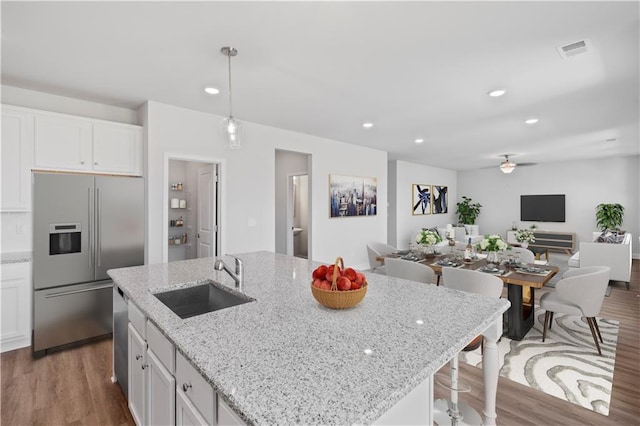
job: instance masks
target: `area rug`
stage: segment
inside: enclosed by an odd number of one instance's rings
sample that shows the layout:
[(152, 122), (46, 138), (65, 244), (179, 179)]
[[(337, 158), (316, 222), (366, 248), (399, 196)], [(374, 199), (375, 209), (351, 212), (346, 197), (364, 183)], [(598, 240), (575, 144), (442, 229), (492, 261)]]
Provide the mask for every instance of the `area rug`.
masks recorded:
[[(504, 337), (498, 343), (501, 376), (551, 395), (605, 415), (609, 414), (609, 410), (619, 324), (618, 321), (596, 318), (604, 341), (601, 345), (603, 356), (599, 356), (587, 322), (576, 316), (555, 314), (552, 329), (547, 332), (546, 342), (542, 343), (542, 331), (545, 311), (536, 306), (536, 320), (534, 326), (521, 342)], [(481, 368), (482, 360), (480, 349), (474, 351), (460, 353), (460, 360), (473, 366)]]

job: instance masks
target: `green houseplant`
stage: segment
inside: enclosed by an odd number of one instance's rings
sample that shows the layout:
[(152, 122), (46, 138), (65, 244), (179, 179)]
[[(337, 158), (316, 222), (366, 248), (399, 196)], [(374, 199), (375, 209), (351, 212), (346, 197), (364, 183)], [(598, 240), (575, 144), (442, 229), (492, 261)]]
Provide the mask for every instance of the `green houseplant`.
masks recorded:
[(598, 228), (602, 231), (609, 229), (614, 230), (619, 228), (623, 221), (624, 207), (620, 204), (606, 204), (602, 203), (596, 206), (596, 216)]
[(472, 199), (466, 196), (462, 196), (462, 201), (457, 203), (457, 209), (456, 213), (459, 219), (459, 223), (464, 224), (470, 225), (474, 225), (476, 219), (480, 212), (480, 208), (483, 206), (479, 203), (472, 203)]

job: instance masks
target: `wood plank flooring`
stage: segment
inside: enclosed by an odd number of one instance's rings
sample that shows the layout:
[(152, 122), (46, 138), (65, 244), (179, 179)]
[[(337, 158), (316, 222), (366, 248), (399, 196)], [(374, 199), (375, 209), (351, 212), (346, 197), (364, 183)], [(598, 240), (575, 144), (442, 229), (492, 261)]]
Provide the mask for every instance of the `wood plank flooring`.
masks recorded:
[[(134, 425), (123, 394), (118, 385), (110, 383), (112, 340), (103, 340), (91, 344), (54, 353), (36, 360), (32, 359), (30, 347), (5, 353), (0, 356), (1, 391), (0, 425)], [(499, 381), (497, 401), (498, 425), (640, 425), (640, 261), (634, 259), (630, 292), (620, 283), (616, 284), (610, 297), (605, 298), (601, 316), (620, 321), (613, 386), (609, 417), (544, 394), (501, 377)], [(473, 392), (461, 395), (461, 399), (479, 411), (483, 408), (482, 371), (461, 362), (460, 377), (473, 388)], [(435, 390), (437, 398), (447, 397), (447, 391), (436, 385)], [(543, 294), (544, 290), (536, 292), (536, 299)], [(446, 366), (441, 373), (448, 374)]]

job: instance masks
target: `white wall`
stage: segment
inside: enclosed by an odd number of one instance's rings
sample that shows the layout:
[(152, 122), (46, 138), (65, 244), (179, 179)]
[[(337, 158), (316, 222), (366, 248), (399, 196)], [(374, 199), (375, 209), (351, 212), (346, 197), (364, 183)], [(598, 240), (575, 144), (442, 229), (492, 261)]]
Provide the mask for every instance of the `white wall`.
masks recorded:
[[(409, 242), (414, 240), (419, 228), (443, 227), (449, 223), (457, 223), (456, 208), (456, 203), (458, 191), (457, 171), (411, 163), (403, 161), (389, 161), (389, 167), (390, 180), (394, 186), (392, 190), (396, 193), (390, 197), (394, 198), (389, 207), (390, 213), (389, 236), (389, 244), (402, 249), (408, 248)], [(448, 214), (413, 215), (413, 208), (412, 196), (413, 184), (427, 184), (443, 186), (448, 186)]]
[(520, 167), (510, 174), (504, 174), (497, 168), (458, 172), (458, 194), (469, 196), (483, 206), (477, 221), (482, 233), (498, 233), (504, 235), (514, 221), (521, 227), (529, 227), (533, 222), (520, 222), (520, 195), (551, 194), (566, 194), (566, 223), (535, 223), (542, 230), (572, 232), (576, 233), (576, 241), (591, 241), (592, 232), (597, 230), (595, 215), (596, 205), (602, 203), (621, 203), (625, 208), (624, 221), (622, 227), (633, 234), (633, 249), (636, 258), (640, 253), (638, 241), (640, 209), (638, 197), (640, 182), (640, 156), (609, 158), (599, 160), (553, 163), (527, 167)]
[(112, 106), (99, 103), (61, 96), (9, 86), (1, 85), (1, 100), (3, 104), (39, 109), (47, 111), (62, 113), (92, 118), (131, 124), (138, 124), (137, 110)]
[(311, 177), (311, 190), (312, 252), (314, 260), (332, 263), (337, 256), (342, 256), (346, 263), (357, 268), (367, 268), (366, 241), (370, 239), (386, 241), (387, 209), (380, 207), (377, 216), (329, 219), (328, 174), (337, 174), (377, 177), (379, 206), (387, 205), (387, 156), (385, 152), (252, 123), (245, 122), (245, 142), (242, 150), (234, 151), (225, 148), (218, 130), (222, 117), (150, 101), (141, 111), (147, 128), (148, 241), (149, 263), (162, 262), (163, 221), (164, 153), (175, 153), (219, 159), (222, 163), (221, 178), (221, 237), (222, 253), (239, 253), (258, 250), (275, 251), (275, 150), (279, 149), (312, 154)]

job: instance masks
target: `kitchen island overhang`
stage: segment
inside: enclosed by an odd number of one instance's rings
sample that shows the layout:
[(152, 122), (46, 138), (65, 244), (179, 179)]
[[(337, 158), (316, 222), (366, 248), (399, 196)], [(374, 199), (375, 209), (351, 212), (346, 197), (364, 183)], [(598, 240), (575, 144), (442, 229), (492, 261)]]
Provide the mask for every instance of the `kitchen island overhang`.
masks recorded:
[(234, 282), (228, 275), (213, 269), (214, 258), (209, 258), (143, 266), (108, 271), (114, 282), (181, 352), (243, 420), (249, 424), (369, 424), (375, 422), (415, 389), (430, 383), (434, 374), (476, 336), (483, 333), (488, 337), (489, 363), (496, 370), (485, 376), (485, 392), (489, 392), (485, 414), (488, 424), (495, 420), (495, 387), (497, 383), (497, 352), (494, 341), (501, 335), (502, 315), (509, 307), (508, 301), (367, 273), (368, 294), (360, 304), (349, 310), (331, 310), (319, 305), (310, 293), (311, 272), (319, 263), (268, 252), (238, 254), (245, 263), (245, 282), (242, 290), (253, 302), (182, 320), (155, 297), (155, 293), (186, 286), (192, 286), (212, 280), (234, 289)]

